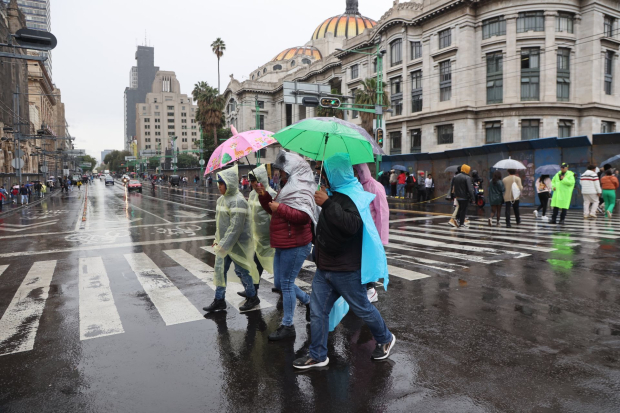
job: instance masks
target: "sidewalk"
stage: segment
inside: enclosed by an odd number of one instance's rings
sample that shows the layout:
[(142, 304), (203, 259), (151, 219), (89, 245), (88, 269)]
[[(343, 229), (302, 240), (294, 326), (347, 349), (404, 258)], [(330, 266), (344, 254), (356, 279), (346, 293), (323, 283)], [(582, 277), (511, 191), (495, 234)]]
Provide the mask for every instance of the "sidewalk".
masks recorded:
[[(3, 206), (2, 212), (0, 212), (0, 217), (8, 216), (15, 212), (19, 211), (26, 208), (40, 204), (44, 200), (51, 198), (49, 197), (55, 196), (61, 193), (61, 190), (57, 190), (47, 193), (43, 198), (33, 199), (35, 197), (34, 193), (31, 197), (31, 201), (27, 204), (23, 204), (19, 203), (19, 202), (15, 204), (11, 202), (10, 197), (8, 203), (4, 203)], [(18, 202), (21, 198), (18, 194)]]

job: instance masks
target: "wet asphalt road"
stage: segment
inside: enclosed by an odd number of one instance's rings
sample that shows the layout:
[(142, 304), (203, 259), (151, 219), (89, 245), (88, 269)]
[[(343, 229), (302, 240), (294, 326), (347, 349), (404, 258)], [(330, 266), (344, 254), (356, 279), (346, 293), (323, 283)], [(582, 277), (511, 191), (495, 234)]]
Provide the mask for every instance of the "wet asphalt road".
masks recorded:
[[(389, 360), (375, 363), (369, 358), (375, 343), (366, 326), (351, 313), (329, 338), (329, 366), (320, 371), (296, 373), (290, 363), (307, 352), (309, 333), (301, 306), (295, 314), (297, 340), (286, 343), (269, 343), (266, 336), (278, 327), (282, 312), (268, 275), (260, 284), (261, 310), (239, 313), (234, 281), (228, 286), (228, 311), (203, 317), (202, 307), (211, 302), (215, 294), (209, 283), (214, 257), (208, 247), (212, 244), (216, 194), (195, 193), (191, 188), (126, 194), (120, 186), (106, 187), (97, 180), (89, 189), (84, 216), (84, 191), (53, 197), (40, 204), (0, 220), (0, 412), (309, 412), (313, 411), (364, 412), (620, 412), (620, 219), (584, 221), (580, 211), (572, 211), (562, 229), (536, 220), (526, 208), (521, 226), (490, 228), (471, 207), (471, 230), (453, 230), (447, 225), (446, 206), (415, 206), (391, 201), (391, 243), (387, 249), (391, 278), (388, 292), (381, 290), (377, 306), (398, 341)], [(309, 291), (314, 268), (308, 263), (300, 274), (301, 287)]]

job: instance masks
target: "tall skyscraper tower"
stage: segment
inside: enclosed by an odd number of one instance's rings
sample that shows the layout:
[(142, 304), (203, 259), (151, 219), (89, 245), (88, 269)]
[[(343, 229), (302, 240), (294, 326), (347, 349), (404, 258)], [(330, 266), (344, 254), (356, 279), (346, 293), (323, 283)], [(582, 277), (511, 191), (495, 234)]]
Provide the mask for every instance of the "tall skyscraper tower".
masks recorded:
[[(50, 0), (17, 0), (20, 9), (25, 16), (27, 25), (28, 28), (51, 32), (50, 4)], [(45, 61), (45, 66), (51, 78), (52, 76), (52, 57), (51, 52), (38, 52), (49, 58)], [(10, 1), (8, 0), (3, 0), (7, 5)]]

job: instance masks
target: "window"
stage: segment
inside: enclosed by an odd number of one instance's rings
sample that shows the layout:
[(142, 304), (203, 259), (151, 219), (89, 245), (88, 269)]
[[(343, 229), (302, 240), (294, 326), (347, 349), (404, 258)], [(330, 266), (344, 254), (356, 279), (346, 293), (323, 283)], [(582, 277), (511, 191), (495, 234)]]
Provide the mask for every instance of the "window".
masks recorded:
[(402, 81), (401, 76), (390, 79), (391, 97), (392, 110), (393, 110), (392, 116), (397, 116), (402, 115), (403, 106), (402, 104), (403, 100), (402, 91)]
[(418, 70), (411, 74), (412, 91), (412, 112), (417, 112), (422, 111), (423, 100), (422, 77), (422, 71)]
[(292, 124), (293, 123), (292, 106), (291, 104), (286, 104), (285, 111), (286, 122), (286, 126), (288, 126)]
[(167, 116), (174, 116), (174, 112), (167, 112)]
[(534, 101), (539, 100), (539, 89), (540, 71), (539, 48), (527, 48), (521, 50), (521, 101)]
[(389, 134), (391, 143), (390, 148), (391, 146), (390, 154), (400, 154), (401, 152), (401, 132), (390, 132)]
[(196, 119), (191, 119), (191, 123), (193, 124), (196, 123)]
[(356, 65), (351, 66), (351, 78), (354, 79), (358, 78), (359, 76), (359, 65), (356, 64)]
[(556, 18), (556, 32), (561, 32), (574, 33), (574, 15), (570, 13), (563, 12), (559, 12), (558, 16)]
[(151, 138), (145, 138), (145, 142), (151, 142)]
[(155, 125), (155, 129), (161, 129), (161, 125)]
[(146, 150), (147, 149), (150, 149), (151, 147), (151, 145), (145, 145)]
[(195, 132), (191, 132), (192, 136), (197, 136), (197, 133)]
[(558, 101), (568, 101), (570, 96), (570, 49), (563, 48), (559, 48), (557, 54), (557, 97)]
[(150, 136), (150, 132), (146, 131), (148, 132), (145, 132), (146, 137), (147, 136)]
[(171, 118), (167, 119), (167, 122), (170, 123), (174, 123), (174, 119), (169, 119)]
[(486, 144), (499, 143), (501, 142), (501, 122), (497, 121), (487, 122), (485, 124)]
[(186, 112), (182, 112), (181, 115), (183, 117), (187, 117), (187, 113)]
[[(350, 93), (353, 98), (352, 101), (354, 104), (355, 102), (357, 90), (358, 89), (352, 89)], [(352, 118), (355, 119), (359, 117), (359, 112), (355, 110), (353, 110), (352, 113)]]
[(173, 132), (168, 132), (168, 136), (175, 136), (175, 133)]
[(450, 46), (451, 44), (451, 29), (446, 29), (439, 32), (439, 49), (445, 48)]
[(609, 16), (605, 16), (604, 19), (604, 33), (605, 37), (613, 37), (614, 35), (614, 30), (615, 20), (613, 17)]
[(393, 95), (402, 93), (401, 86), (401, 76), (390, 79), (391, 93)]
[(263, 74), (266, 74), (267, 70), (265, 67), (263, 70)]
[(410, 52), (411, 60), (413, 60), (418, 59), (422, 57), (422, 46), (421, 42), (417, 41), (412, 41), (414, 42), (410, 42)]
[(572, 136), (572, 131), (573, 121), (571, 120), (560, 120), (558, 123), (558, 136), (559, 138), (563, 138)]
[[(182, 132), (182, 136), (187, 136), (187, 132)], [(187, 138), (182, 138), (184, 139), (183, 142), (187, 142)]]
[(517, 32), (520, 33), (531, 31), (540, 32), (544, 31), (544, 11), (535, 11), (533, 12), (522, 12), (518, 14), (517, 23)]
[[(160, 116), (160, 112), (155, 112), (154, 115), (156, 116)], [(154, 120), (157, 121), (157, 120), (158, 119)]]
[(182, 142), (188, 142), (188, 138), (182, 138)]
[(282, 65), (278, 64), (276, 65), (274, 65), (273, 68), (274, 71), (282, 70)]
[(613, 72), (613, 65), (614, 51), (607, 51), (605, 57), (605, 79), (604, 88), (605, 94), (610, 95), (612, 94)]
[(265, 128), (265, 115), (260, 115), (259, 118), (259, 128), (260, 130), (264, 130)]
[(390, 45), (390, 58), (391, 66), (395, 66), (402, 63), (402, 39), (398, 39), (393, 41)]
[(615, 122), (609, 121), (602, 121), (601, 124), (601, 133), (608, 133), (615, 132)]
[(290, 65), (293, 66), (295, 65), (295, 61), (293, 61), (295, 60), (291, 61)]
[(146, 129), (150, 129), (150, 125), (144, 125), (145, 130)]
[(174, 106), (167, 106), (167, 110), (174, 110)]
[(443, 125), (437, 126), (437, 132), (438, 144), (452, 144), (453, 142), (453, 125), (449, 124), (451, 125)]
[(168, 125), (168, 129), (173, 129), (176, 127), (173, 125)]
[(445, 62), (440, 62), (439, 66), (440, 70), (440, 101), (447, 101), (451, 99), (451, 61), (443, 61)]
[(150, 122), (150, 118), (144, 118), (144, 122), (146, 123)]
[(264, 109), (265, 107), (265, 102), (263, 101), (259, 101), (261, 100), (257, 101), (259, 109)]
[(521, 120), (521, 134), (522, 140), (539, 139), (539, 132), (540, 120)]
[(496, 52), (494, 53), (488, 53), (486, 57), (487, 67), (487, 104), (502, 103), (503, 101), (503, 56), (502, 52)]
[(487, 19), (482, 22), (482, 33), (483, 39), (487, 39), (494, 36), (501, 36), (506, 34), (506, 22), (503, 16)]
[(156, 137), (157, 136), (161, 136), (161, 132), (155, 132)]
[(410, 131), (411, 139), (411, 148), (410, 152), (413, 153), (420, 153), (421, 151), (421, 129), (414, 129)]
[(373, 73), (377, 73), (377, 59), (374, 59), (372, 64), (373, 68)]
[(308, 64), (308, 65), (312, 63), (310, 59), (305, 58), (303, 59), (302, 60), (302, 64)]
[(187, 123), (187, 119), (182, 119), (181, 122), (183, 123)]

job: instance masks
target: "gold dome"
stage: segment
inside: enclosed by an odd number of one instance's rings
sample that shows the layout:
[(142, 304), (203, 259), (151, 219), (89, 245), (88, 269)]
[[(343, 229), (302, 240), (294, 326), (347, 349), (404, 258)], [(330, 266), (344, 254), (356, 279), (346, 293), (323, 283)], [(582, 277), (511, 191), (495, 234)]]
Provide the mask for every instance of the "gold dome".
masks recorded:
[(272, 61), (288, 60), (298, 56), (314, 57), (317, 60), (321, 60), (322, 56), (320, 52), (317, 48), (310, 46), (304, 46), (300, 47), (295, 47), (286, 49), (273, 58)]
[(341, 15), (335, 16), (327, 19), (316, 28), (312, 36), (313, 40), (325, 38), (327, 33), (332, 33), (336, 37), (341, 37), (350, 38), (356, 36), (377, 25), (377, 22), (360, 14), (358, 10), (358, 0), (347, 0), (345, 13)]

